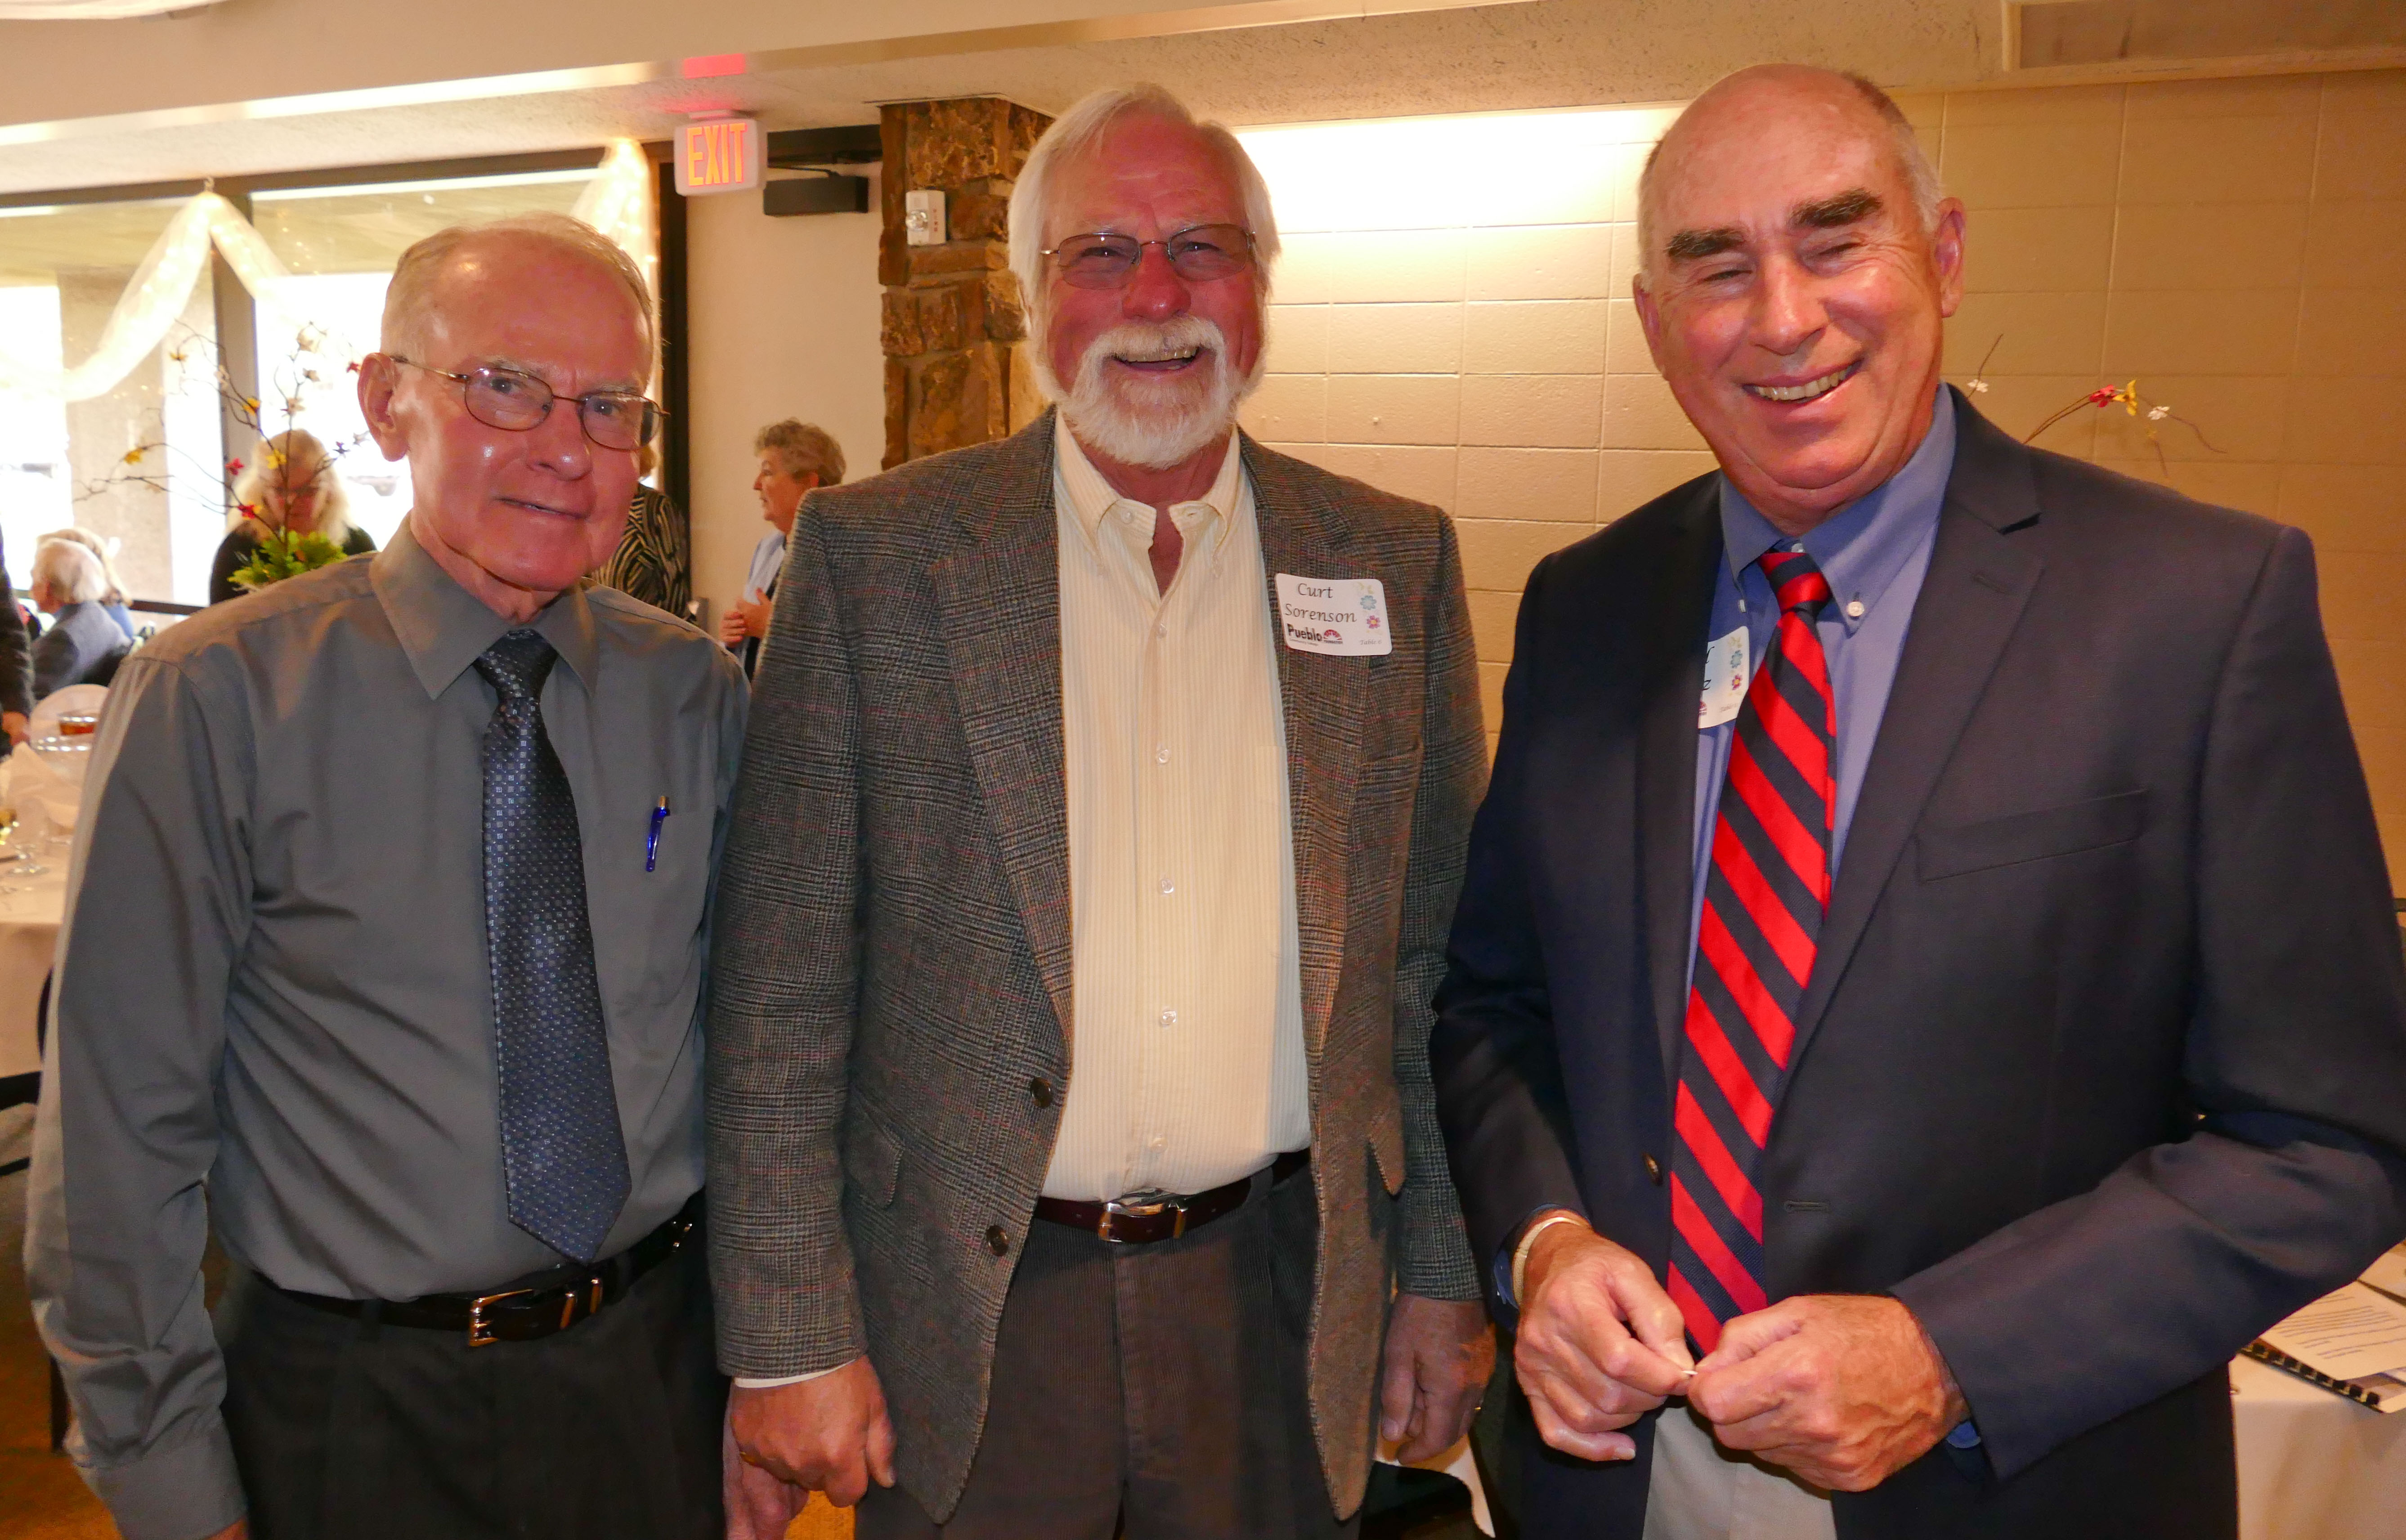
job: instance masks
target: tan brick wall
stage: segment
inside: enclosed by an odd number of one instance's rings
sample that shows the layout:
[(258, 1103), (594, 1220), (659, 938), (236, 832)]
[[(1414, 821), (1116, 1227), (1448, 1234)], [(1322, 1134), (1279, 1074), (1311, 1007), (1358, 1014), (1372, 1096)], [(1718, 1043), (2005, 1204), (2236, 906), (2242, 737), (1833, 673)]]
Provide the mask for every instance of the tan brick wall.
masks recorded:
[[(2198, 425), (2217, 454), (2177, 425), (2088, 410), (2048, 432), (2045, 445), (2305, 528), (2317, 543), (2326, 620), (2395, 872), (2406, 872), (2406, 71), (2068, 89), (1967, 92), (1903, 102), (1970, 219), (1966, 301), (1948, 329), (1946, 376), (1966, 381), (1996, 344), (1980, 408), (2017, 433), (2085, 390), (2126, 380)], [(1536, 558), (1712, 465), (1649, 361), (1630, 302), (1636, 170), (1669, 111), (1632, 108), (1247, 131), (1277, 199), (1288, 251), (1278, 271), (1268, 377), (1246, 412), (1249, 430), (1290, 453), (1446, 507), (1460, 522), (1493, 732), (1519, 587)]]

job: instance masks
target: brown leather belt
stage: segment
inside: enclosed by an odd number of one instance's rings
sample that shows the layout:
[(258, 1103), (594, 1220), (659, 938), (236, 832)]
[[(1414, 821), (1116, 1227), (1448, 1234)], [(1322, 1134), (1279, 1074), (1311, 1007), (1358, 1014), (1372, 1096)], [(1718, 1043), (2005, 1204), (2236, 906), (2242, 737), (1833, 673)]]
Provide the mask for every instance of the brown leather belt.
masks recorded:
[(705, 1205), (699, 1192), (680, 1212), (620, 1253), (559, 1282), (544, 1284), (545, 1275), (537, 1275), (528, 1287), (508, 1288), (480, 1295), (437, 1294), (403, 1301), (359, 1300), (305, 1293), (268, 1283), (286, 1298), (319, 1311), (390, 1325), (465, 1333), (469, 1348), (542, 1338), (561, 1332), (625, 1297), (636, 1281), (676, 1254), (696, 1232)]
[[(1171, 1194), (1101, 1202), (1040, 1197), (1035, 1212), (1039, 1219), (1087, 1232), (1109, 1243), (1139, 1245), (1177, 1238), (1238, 1208), (1250, 1194), (1251, 1176), (1191, 1196)], [(1309, 1149), (1280, 1153), (1269, 1168), (1273, 1186), (1281, 1183), (1309, 1166)]]

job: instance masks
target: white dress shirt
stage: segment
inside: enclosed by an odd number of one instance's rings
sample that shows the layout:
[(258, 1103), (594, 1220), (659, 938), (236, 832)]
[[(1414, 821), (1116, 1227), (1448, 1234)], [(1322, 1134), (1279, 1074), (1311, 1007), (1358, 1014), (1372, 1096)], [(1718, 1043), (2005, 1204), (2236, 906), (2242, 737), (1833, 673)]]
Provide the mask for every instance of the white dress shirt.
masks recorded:
[(1059, 597), (1074, 957), (1070, 1077), (1044, 1194), (1094, 1201), (1149, 1192), (1195, 1194), (1241, 1178), (1311, 1139), (1285, 745), (1272, 619), (1251, 488), (1233, 438), (1210, 492), (1168, 511), (1183, 540), (1183, 558), (1166, 595), (1158, 590), (1150, 562), (1155, 510), (1117, 495), (1062, 425), (1056, 431)]

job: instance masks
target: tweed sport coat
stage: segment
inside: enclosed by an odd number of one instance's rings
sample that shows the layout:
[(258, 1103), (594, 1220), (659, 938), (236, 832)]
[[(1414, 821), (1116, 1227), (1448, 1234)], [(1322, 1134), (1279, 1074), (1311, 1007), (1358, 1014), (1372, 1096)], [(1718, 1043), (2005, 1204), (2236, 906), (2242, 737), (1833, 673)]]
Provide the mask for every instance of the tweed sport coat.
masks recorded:
[[(981, 1434), (1003, 1299), (1054, 1147), (1061, 1098), (1071, 1062), (1072, 942), (1051, 414), (1019, 433), (814, 495), (796, 524), (758, 680), (718, 886), (708, 1040), (711, 1243), (722, 1367), (764, 1378), (829, 1368), (869, 1353), (899, 1435), (899, 1479), (940, 1520), (956, 1505)], [(1391, 1288), (1462, 1301), (1479, 1293), (1435, 1114), (1427, 1057), (1431, 1006), (1485, 766), (1476, 668), (1455, 535), (1444, 514), (1241, 442), (1267, 573), (1378, 577), (1388, 594), (1394, 650), (1380, 657), (1277, 653), (1286, 737), (1320, 1234), (1310, 1330), (1311, 1419), (1337, 1513), (1359, 1505), (1372, 1450), (1373, 1394)]]

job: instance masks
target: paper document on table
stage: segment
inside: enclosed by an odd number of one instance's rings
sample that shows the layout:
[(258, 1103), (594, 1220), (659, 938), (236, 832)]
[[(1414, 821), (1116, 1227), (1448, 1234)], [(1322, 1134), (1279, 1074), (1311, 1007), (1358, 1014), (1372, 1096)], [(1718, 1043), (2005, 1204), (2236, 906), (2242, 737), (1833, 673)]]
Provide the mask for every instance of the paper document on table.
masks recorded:
[(2361, 1276), (2361, 1281), (2406, 1305), (2406, 1245), (2384, 1252)]
[(2354, 1282), (2305, 1307), (2270, 1330), (2245, 1351), (2384, 1412), (2406, 1409), (2406, 1306), (2361, 1282)]

